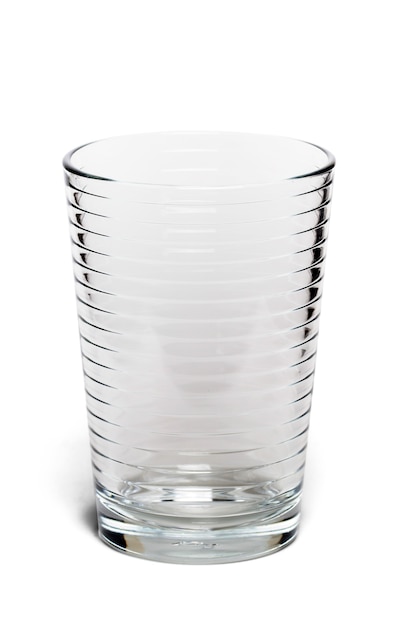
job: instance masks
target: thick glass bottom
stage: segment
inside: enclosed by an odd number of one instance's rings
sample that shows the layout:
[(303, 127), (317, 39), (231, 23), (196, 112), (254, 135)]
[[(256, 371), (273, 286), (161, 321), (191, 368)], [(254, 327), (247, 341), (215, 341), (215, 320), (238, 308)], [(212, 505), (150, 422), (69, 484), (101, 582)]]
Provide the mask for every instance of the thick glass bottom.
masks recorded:
[(227, 563), (252, 559), (268, 555), (285, 547), (295, 539), (299, 522), (300, 494), (291, 497), (278, 507), (274, 506), (258, 512), (231, 514), (221, 515), (222, 509), (216, 508), (216, 503), (206, 503), (197, 509), (186, 508), (173, 501), (164, 514), (146, 511), (125, 503), (118, 497), (98, 491), (97, 500), (99, 535), (104, 542), (117, 550), (145, 559), (170, 563), (193, 564)]

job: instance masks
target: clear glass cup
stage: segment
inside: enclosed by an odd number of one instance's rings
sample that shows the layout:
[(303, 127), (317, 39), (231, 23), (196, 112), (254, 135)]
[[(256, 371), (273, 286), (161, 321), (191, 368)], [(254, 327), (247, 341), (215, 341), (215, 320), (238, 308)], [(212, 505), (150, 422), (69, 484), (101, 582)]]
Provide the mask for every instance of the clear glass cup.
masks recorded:
[(293, 541), (297, 531), (313, 382), (334, 159), (329, 152), (313, 144), (277, 136), (208, 132), (173, 132), (119, 137), (91, 143), (73, 150), (64, 159), (82, 352), (100, 537), (117, 549), (148, 559), (184, 563), (217, 563), (244, 560), (275, 552)]

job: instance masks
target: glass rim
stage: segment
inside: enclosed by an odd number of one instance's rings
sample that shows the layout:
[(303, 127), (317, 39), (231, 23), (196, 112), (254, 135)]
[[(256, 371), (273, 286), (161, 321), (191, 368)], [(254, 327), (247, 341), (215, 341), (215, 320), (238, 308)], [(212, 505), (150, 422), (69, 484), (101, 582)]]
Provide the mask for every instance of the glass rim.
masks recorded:
[[(78, 146), (65, 154), (62, 163), (66, 172), (87, 179), (114, 183), (122, 185), (131, 185), (137, 187), (146, 187), (160, 189), (209, 190), (223, 190), (259, 188), (282, 184), (288, 181), (314, 177), (329, 173), (334, 169), (336, 162), (334, 155), (328, 150), (317, 144), (291, 137), (266, 133), (257, 133), (237, 131), (199, 131), (160, 131), (119, 135), (91, 141)], [(322, 152), (327, 158), (327, 162), (321, 167), (305, 173), (263, 182), (228, 185), (194, 185), (155, 183), (127, 180), (102, 176), (78, 168), (71, 163), (73, 155), (87, 146), (117, 139), (155, 135), (176, 135), (213, 135), (248, 136), (252, 137), (281, 139), (293, 142), (312, 146)]]

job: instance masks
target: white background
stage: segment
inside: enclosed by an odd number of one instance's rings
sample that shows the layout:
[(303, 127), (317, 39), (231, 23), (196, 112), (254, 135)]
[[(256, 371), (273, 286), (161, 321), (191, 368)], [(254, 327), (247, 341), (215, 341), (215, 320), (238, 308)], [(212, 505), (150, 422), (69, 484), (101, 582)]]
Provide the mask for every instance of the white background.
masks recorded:
[[(1, 566), (5, 572), (2, 609), (8, 624), (292, 624), (415, 624), (416, 490), (415, 314), (416, 164), (416, 34), (411, 1), (291, 1), (243, 0), (53, 1), (8, 3), (2, 17), (1, 179), (2, 327), (2, 529)], [(143, 561), (114, 552), (95, 538), (93, 498), (61, 158), (70, 148), (95, 139), (145, 130), (235, 130), (281, 134), (319, 143), (336, 154), (337, 168), (306, 479), (302, 529), (294, 545), (277, 554), (250, 562), (215, 566), (178, 566)]]

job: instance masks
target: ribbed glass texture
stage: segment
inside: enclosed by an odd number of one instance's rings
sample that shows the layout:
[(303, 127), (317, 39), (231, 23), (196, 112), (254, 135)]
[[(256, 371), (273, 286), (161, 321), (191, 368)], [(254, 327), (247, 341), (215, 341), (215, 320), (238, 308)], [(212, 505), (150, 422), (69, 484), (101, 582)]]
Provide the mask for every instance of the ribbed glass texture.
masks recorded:
[(115, 547), (146, 558), (176, 562), (225, 562), (251, 558), (278, 550), (296, 537), (313, 383), (334, 160), (327, 151), (307, 143), (279, 137), (232, 133), (156, 133), (102, 140), (74, 150), (64, 159), (89, 426), (101, 538)]

